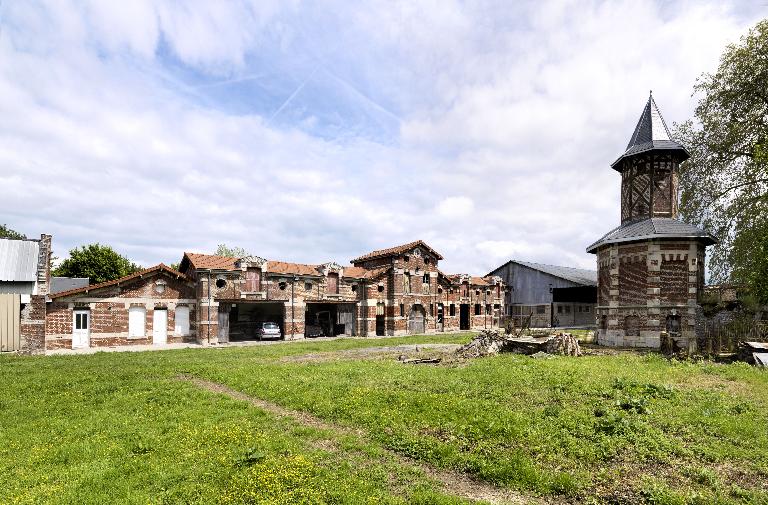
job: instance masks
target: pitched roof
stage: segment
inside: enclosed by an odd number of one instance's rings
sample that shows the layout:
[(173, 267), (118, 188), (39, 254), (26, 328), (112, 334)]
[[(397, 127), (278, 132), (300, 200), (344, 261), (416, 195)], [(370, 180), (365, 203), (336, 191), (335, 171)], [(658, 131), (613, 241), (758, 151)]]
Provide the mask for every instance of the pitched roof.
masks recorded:
[(611, 166), (615, 169), (621, 160), (627, 157), (644, 152), (652, 150), (678, 151), (681, 157), (681, 162), (689, 158), (688, 152), (682, 145), (671, 138), (671, 134), (651, 94), (643, 110), (625, 151)]
[[(470, 275), (469, 280), (470, 285), (478, 285), (483, 286), (490, 285), (490, 283), (485, 277), (471, 276)], [(461, 283), (461, 277), (465, 274), (443, 274), (452, 282), (457, 283)]]
[[(193, 268), (204, 270), (235, 270), (235, 264), (239, 258), (205, 254), (191, 253), (183, 253)], [(268, 260), (265, 269), (267, 274), (273, 273), (278, 274), (312, 276), (322, 276), (322, 265), (314, 265)], [(343, 277), (366, 279), (376, 277), (390, 268), (386, 267), (375, 269), (367, 269), (359, 267), (346, 267), (343, 271)]]
[(705, 230), (672, 218), (659, 218), (655, 217), (627, 222), (609, 232), (596, 242), (587, 247), (587, 252), (594, 253), (603, 245), (653, 239), (697, 238), (706, 245), (714, 244), (718, 241)]
[(35, 240), (26, 240), (0, 239), (0, 282), (6, 281), (15, 282), (35, 282), (37, 279), (37, 267), (39, 251), (39, 241)]
[(289, 274), (295, 275), (316, 276), (322, 275), (317, 265), (300, 264), (277, 261), (267, 261), (266, 273)]
[(51, 293), (50, 297), (55, 298), (72, 295), (83, 292), (87, 293), (91, 291), (124, 283), (140, 278), (148, 274), (159, 272), (165, 272), (175, 277), (188, 281), (193, 281), (188, 276), (169, 267), (161, 263), (157, 265), (114, 280), (92, 285), (84, 286), (56, 293)]
[(88, 286), (89, 284), (89, 278), (65, 277), (51, 277), (50, 287), (49, 291), (51, 295), (57, 293), (76, 289)]
[(574, 283), (586, 286), (597, 286), (597, 271), (595, 270), (577, 268), (552, 265), (530, 262), (516, 260), (512, 259), (500, 267), (501, 268), (511, 263), (515, 263), (547, 274), (556, 277), (567, 280)]
[(392, 267), (386, 266), (379, 268), (372, 269), (368, 269), (360, 267), (353, 266), (344, 268), (344, 277), (363, 279), (375, 279), (384, 273), (390, 270)]
[(184, 257), (188, 259), (192, 267), (197, 270), (234, 270), (237, 258), (232, 257), (185, 252)]
[(389, 256), (398, 255), (408, 251), (417, 246), (421, 246), (428, 250), (440, 260), (445, 259), (438, 252), (421, 240), (418, 240), (413, 242), (385, 249), (377, 250), (370, 252), (352, 260), (351, 263), (355, 263)]

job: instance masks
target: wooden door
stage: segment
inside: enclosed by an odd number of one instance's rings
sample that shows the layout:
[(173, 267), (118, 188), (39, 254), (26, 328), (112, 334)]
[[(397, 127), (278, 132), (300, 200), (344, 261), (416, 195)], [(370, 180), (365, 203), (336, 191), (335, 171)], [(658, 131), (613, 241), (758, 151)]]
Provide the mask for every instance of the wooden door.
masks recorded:
[(229, 343), (229, 304), (220, 303), (219, 307), (218, 316), (218, 339), (219, 343)]
[(332, 294), (338, 294), (339, 290), (338, 284), (339, 278), (338, 273), (329, 273), (327, 279), (327, 293)]
[(425, 332), (425, 315), (423, 307), (420, 305), (414, 305), (409, 316), (409, 334), (420, 334)]
[(162, 345), (167, 344), (167, 333), (168, 319), (167, 310), (163, 309), (155, 309), (153, 315), (153, 345)]
[(246, 272), (246, 287), (245, 291), (250, 292), (256, 292), (260, 291), (260, 284), (261, 270), (256, 268), (248, 268)]

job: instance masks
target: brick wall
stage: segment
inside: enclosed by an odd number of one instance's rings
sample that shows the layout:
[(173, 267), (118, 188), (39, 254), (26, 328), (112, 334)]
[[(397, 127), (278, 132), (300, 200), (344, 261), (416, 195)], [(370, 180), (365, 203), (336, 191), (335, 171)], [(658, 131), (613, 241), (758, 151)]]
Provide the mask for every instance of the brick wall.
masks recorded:
[[(89, 314), (89, 346), (94, 347), (126, 345), (152, 344), (154, 314), (155, 310), (165, 310), (167, 314), (167, 343), (195, 341), (198, 325), (196, 291), (193, 284), (183, 279), (178, 279), (162, 270), (146, 274), (143, 278), (136, 278), (119, 285), (114, 285), (66, 296), (54, 298), (48, 305), (45, 317), (45, 349), (71, 348), (72, 343), (73, 321), (73, 313), (75, 309), (87, 310)], [(142, 307), (145, 311), (145, 321), (144, 334), (140, 336), (129, 336), (129, 311), (131, 307)], [(190, 316), (189, 335), (183, 336), (175, 333), (175, 314), (176, 308), (183, 305), (189, 308)]]

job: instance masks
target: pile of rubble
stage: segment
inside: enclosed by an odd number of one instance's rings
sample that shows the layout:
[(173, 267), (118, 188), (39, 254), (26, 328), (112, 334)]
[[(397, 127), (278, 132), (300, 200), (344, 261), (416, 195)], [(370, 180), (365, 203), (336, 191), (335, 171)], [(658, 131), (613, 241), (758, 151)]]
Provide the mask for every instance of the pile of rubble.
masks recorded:
[(562, 333), (539, 337), (531, 337), (509, 336), (495, 330), (483, 330), (471, 341), (456, 351), (461, 356), (471, 358), (493, 355), (503, 352), (510, 352), (528, 355), (543, 353), (554, 355), (581, 356), (582, 353), (577, 339), (571, 333)]

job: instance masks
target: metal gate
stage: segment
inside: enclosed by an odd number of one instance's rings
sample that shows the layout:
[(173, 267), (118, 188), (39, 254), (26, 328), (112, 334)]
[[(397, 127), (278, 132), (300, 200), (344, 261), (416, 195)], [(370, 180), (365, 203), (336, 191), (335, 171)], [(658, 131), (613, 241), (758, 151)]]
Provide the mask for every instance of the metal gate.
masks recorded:
[(19, 294), (10, 294), (0, 293), (0, 352), (5, 352), (18, 351), (20, 348), (20, 309), (21, 303)]

